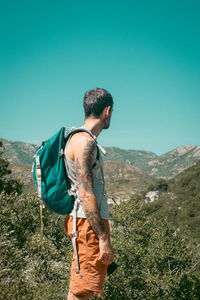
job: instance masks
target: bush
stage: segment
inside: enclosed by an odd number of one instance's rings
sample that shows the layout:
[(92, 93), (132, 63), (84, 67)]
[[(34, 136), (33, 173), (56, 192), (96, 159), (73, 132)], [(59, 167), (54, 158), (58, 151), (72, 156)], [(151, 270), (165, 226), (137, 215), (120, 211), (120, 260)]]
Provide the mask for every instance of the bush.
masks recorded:
[(35, 299), (39, 300), (52, 299), (66, 299), (68, 280), (70, 272), (71, 254), (72, 252), (70, 239), (64, 234), (63, 223), (63, 217), (52, 214), (46, 209), (44, 211), (44, 235), (41, 240), (40, 227), (40, 215), (38, 198), (36, 194), (20, 195), (7, 195), (3, 192), (0, 196), (1, 208), (0, 222), (1, 226), (0, 230), (0, 281), (1, 299)]
[(115, 259), (119, 266), (116, 272), (107, 279), (104, 294), (106, 299), (127, 299), (149, 299), (200, 299), (200, 284), (199, 275), (200, 257), (198, 251), (190, 248), (188, 241), (177, 233), (170, 229), (166, 221), (148, 217), (142, 208), (139, 207), (133, 199), (122, 203), (118, 206), (113, 207), (112, 214), (113, 225), (112, 234), (113, 244), (115, 251)]
[(3, 145), (1, 140), (0, 143), (0, 192), (4, 191), (7, 194), (11, 194), (16, 193), (20, 194), (22, 193), (23, 183), (18, 180), (19, 179), (14, 179), (10, 178), (11, 172), (11, 171), (9, 168), (9, 164), (8, 160), (4, 159), (2, 156), (4, 150)]
[(164, 192), (168, 191), (169, 186), (168, 185), (167, 181), (161, 178), (160, 178), (158, 179), (157, 179), (155, 184), (153, 184), (149, 185), (147, 191), (157, 191)]

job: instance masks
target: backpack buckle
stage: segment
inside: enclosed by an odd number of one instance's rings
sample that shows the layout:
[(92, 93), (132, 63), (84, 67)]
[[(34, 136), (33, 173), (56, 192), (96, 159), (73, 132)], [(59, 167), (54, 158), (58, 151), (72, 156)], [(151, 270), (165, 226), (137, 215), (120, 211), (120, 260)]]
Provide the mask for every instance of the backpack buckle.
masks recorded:
[(61, 151), (59, 153), (61, 158), (65, 157), (64, 156), (64, 152), (62, 148)]
[(78, 237), (78, 231), (73, 231), (72, 234), (73, 237), (76, 238)]

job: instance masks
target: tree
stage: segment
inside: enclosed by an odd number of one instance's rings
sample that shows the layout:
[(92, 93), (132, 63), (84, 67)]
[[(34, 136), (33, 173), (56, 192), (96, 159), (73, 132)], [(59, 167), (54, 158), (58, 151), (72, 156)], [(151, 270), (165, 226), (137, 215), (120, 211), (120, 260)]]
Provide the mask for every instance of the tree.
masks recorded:
[(19, 194), (22, 192), (23, 184), (17, 179), (10, 178), (11, 172), (11, 171), (9, 168), (9, 161), (2, 157), (2, 155), (4, 150), (3, 145), (1, 140), (0, 143), (0, 192), (4, 191), (7, 194), (17, 193)]
[(149, 191), (155, 191), (164, 192), (168, 191), (168, 182), (162, 178), (158, 178), (154, 184), (149, 185), (148, 190)]

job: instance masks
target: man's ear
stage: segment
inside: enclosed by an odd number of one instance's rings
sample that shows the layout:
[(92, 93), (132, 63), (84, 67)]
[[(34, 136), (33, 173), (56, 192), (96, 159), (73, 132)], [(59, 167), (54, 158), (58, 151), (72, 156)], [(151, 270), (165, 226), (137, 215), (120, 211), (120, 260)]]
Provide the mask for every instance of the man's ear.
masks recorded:
[(104, 112), (106, 117), (108, 117), (110, 115), (111, 111), (111, 106), (108, 106), (104, 108)]

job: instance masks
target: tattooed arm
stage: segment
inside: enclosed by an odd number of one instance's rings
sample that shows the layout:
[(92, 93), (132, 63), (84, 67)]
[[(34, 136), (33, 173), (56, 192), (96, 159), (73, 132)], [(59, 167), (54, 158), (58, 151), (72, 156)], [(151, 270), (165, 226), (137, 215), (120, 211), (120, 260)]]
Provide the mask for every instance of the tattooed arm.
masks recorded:
[(96, 154), (96, 142), (92, 139), (82, 139), (81, 148), (76, 154), (75, 164), (77, 181), (78, 186), (79, 194), (84, 210), (86, 217), (90, 223), (97, 236), (100, 237), (104, 236), (106, 233), (105, 229), (104, 224), (100, 216), (95, 195), (93, 189), (93, 174), (92, 172), (95, 154)]
[(99, 260), (106, 264), (110, 264), (113, 260), (113, 252), (108, 235), (106, 230), (102, 219), (100, 215), (99, 210), (93, 188), (93, 175), (92, 171), (95, 157), (96, 153), (96, 145), (95, 141), (91, 138), (86, 137), (82, 135), (79, 139), (79, 147), (75, 149), (75, 154), (74, 158), (75, 162), (76, 174), (79, 194), (83, 207), (86, 217), (97, 236), (99, 240), (100, 254)]

